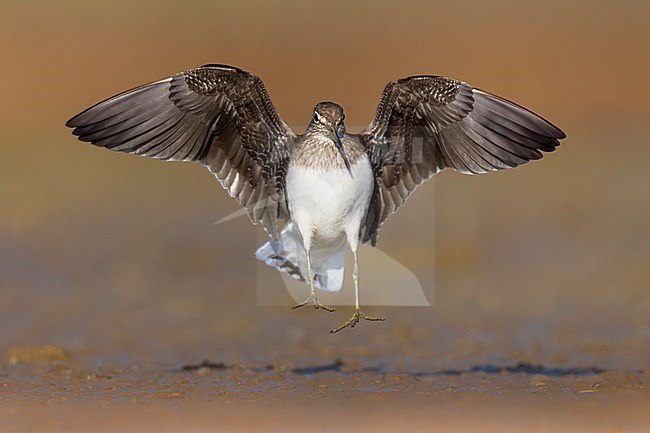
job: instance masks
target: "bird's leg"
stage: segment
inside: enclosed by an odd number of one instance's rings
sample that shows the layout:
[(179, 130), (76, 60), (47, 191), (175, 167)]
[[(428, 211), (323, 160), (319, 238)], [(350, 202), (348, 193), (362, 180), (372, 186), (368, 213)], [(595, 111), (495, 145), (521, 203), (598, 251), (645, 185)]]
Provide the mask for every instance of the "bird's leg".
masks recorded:
[(383, 318), (369, 316), (360, 309), (359, 292), (359, 273), (358, 266), (357, 253), (356, 249), (353, 250), (354, 260), (353, 278), (355, 291), (355, 311), (352, 317), (347, 321), (338, 327), (330, 331), (331, 333), (335, 333), (347, 327), (355, 327), (358, 322), (362, 319), (372, 321), (382, 321), (385, 319)]
[(307, 275), (309, 282), (311, 292), (308, 298), (304, 301), (300, 303), (293, 306), (292, 309), (296, 309), (308, 305), (312, 305), (316, 309), (321, 308), (329, 312), (333, 312), (336, 310), (333, 308), (325, 305), (320, 302), (317, 298), (315, 293), (314, 280), (316, 275), (311, 265), (309, 250), (306, 250), (307, 262)]

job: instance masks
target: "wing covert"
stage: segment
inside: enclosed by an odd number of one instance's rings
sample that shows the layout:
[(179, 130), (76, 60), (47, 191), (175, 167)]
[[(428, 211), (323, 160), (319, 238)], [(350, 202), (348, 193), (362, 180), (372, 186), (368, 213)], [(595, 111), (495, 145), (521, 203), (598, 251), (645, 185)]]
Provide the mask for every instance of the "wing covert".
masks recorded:
[(466, 174), (480, 174), (514, 167), (542, 157), (541, 151), (554, 151), (565, 134), (545, 119), (518, 105), (499, 97), (472, 87), (466, 83), (438, 76), (415, 76), (389, 83), (385, 88), (374, 119), (360, 135), (365, 145), (375, 172), (376, 182), (368, 213), (360, 235), (363, 242), (371, 241), (374, 246), (381, 224), (393, 213), (401, 207), (417, 187), (439, 171), (450, 168)]
[(222, 65), (206, 65), (114, 96), (82, 112), (67, 122), (79, 139), (107, 149), (173, 161), (199, 161), (215, 175), (225, 190), (242, 205), (253, 222), (262, 222), (268, 233), (277, 238), (279, 218), (289, 219), (284, 194), (284, 179), (288, 162), (289, 145), (296, 136), (277, 114), (262, 82), (259, 78), (238, 68)]

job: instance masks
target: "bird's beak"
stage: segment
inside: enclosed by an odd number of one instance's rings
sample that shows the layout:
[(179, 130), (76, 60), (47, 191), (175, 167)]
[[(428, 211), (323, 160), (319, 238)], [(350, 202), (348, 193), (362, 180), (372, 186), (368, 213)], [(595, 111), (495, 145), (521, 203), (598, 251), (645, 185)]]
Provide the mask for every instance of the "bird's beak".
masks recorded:
[(336, 129), (334, 128), (333, 127), (331, 131), (333, 140), (343, 159), (345, 164), (348, 171), (351, 172), (351, 168), (349, 162), (349, 161), (345, 153), (341, 139), (338, 134)]

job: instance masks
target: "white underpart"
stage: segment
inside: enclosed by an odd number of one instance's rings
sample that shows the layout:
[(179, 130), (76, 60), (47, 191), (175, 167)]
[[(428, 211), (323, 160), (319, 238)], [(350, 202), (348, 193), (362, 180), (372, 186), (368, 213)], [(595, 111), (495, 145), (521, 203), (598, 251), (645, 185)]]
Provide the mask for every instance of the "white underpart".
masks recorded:
[(290, 166), (286, 178), (286, 193), (292, 220), (281, 233), (280, 244), (265, 243), (256, 253), (256, 257), (272, 266), (277, 266), (278, 262), (272, 257), (279, 255), (289, 260), (300, 268), (304, 280), (307, 276), (306, 252), (309, 248), (312, 266), (316, 273), (315, 286), (326, 291), (339, 291), (343, 285), (345, 245), (349, 245), (352, 251), (357, 251), (360, 228), (368, 207), (374, 184), (372, 171), (368, 157), (364, 155), (358, 162), (351, 166), (351, 170), (328, 170)]

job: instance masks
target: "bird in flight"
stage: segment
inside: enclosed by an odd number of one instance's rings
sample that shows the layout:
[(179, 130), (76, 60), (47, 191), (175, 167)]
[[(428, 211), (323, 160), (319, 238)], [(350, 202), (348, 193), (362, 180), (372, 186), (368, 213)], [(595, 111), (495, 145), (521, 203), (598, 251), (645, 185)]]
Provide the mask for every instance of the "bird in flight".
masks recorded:
[(356, 303), (352, 317), (330, 332), (354, 326), (361, 320), (379, 321), (384, 319), (366, 314), (360, 307), (359, 290), (358, 245), (369, 241), (375, 247), (381, 226), (388, 217), (399, 209), (418, 186), (438, 172), (448, 168), (467, 174), (479, 174), (518, 166), (554, 150), (566, 134), (545, 119), (518, 105), (459, 81), (439, 76), (413, 76), (389, 83), (384, 89), (374, 118), (367, 128), (356, 135), (346, 132), (344, 109), (334, 102), (321, 102), (314, 107), (311, 122), (303, 134), (294, 133), (276, 111), (260, 78), (237, 67), (209, 64), (122, 93), (90, 107), (66, 122), (79, 140), (112, 150), (172, 161), (198, 161), (214, 174), (221, 185), (243, 208), (254, 224), (261, 223), (271, 239), (255, 252), (258, 259), (308, 284), (311, 292), (306, 300), (292, 307), (311, 306), (329, 311), (335, 311), (318, 300), (316, 290), (339, 291), (343, 284), (345, 248), (349, 245), (354, 257), (353, 279)]

